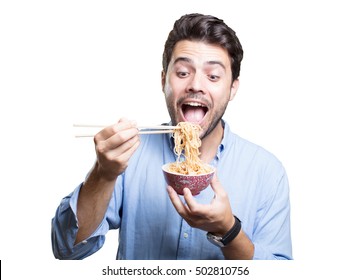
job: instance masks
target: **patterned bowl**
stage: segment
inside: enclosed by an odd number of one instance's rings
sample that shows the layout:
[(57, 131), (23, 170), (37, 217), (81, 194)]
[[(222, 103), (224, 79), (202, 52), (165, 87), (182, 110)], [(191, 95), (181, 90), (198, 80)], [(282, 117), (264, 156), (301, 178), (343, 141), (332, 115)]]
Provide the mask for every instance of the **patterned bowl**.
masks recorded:
[(168, 166), (172, 163), (167, 163), (162, 166), (163, 173), (167, 184), (171, 186), (179, 195), (183, 195), (183, 189), (186, 188), (190, 189), (192, 195), (197, 195), (203, 190), (208, 187), (213, 176), (215, 171), (215, 168), (211, 166), (212, 171), (208, 173), (196, 175), (187, 175), (171, 172), (168, 171)]

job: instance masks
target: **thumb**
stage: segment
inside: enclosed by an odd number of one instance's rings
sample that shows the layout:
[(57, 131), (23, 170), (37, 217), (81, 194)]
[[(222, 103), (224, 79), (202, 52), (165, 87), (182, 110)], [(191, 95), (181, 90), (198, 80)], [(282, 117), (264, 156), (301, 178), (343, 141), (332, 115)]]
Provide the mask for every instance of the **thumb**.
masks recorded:
[(223, 191), (224, 191), (223, 187), (220, 182), (218, 178), (217, 173), (215, 172), (210, 183), (213, 190), (215, 194), (219, 194)]

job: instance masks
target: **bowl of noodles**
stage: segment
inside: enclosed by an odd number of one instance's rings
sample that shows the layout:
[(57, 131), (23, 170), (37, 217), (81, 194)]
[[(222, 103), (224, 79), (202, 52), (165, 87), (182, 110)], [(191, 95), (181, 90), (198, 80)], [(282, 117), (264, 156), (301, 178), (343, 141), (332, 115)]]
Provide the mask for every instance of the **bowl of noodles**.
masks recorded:
[(174, 152), (177, 157), (177, 161), (165, 164), (161, 167), (166, 181), (178, 194), (183, 195), (184, 188), (187, 188), (191, 191), (192, 195), (196, 195), (206, 188), (207, 188), (211, 181), (215, 171), (214, 167), (201, 161), (200, 156), (199, 148), (201, 145), (201, 140), (199, 136), (202, 128), (198, 125), (187, 122), (181, 122), (177, 125), (180, 129), (176, 129), (173, 136), (175, 144)]
[(183, 195), (184, 188), (188, 188), (191, 191), (192, 195), (197, 195), (203, 190), (208, 187), (212, 178), (214, 174), (215, 170), (212, 166), (206, 164), (206, 169), (207, 169), (206, 173), (192, 174), (183, 174), (171, 171), (171, 165), (176, 164), (176, 162), (172, 163), (163, 164), (162, 168), (165, 179), (168, 185), (170, 185), (179, 195)]

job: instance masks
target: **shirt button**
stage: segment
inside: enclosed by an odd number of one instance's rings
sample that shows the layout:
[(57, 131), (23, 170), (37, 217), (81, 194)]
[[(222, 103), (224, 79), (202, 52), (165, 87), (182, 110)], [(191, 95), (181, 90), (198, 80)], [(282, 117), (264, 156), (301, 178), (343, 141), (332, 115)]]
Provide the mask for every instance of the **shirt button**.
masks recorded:
[(188, 233), (184, 233), (183, 236), (184, 238), (188, 238), (189, 234), (188, 236)]
[(87, 244), (87, 240), (83, 240), (82, 243), (82, 244), (86, 245), (84, 244)]

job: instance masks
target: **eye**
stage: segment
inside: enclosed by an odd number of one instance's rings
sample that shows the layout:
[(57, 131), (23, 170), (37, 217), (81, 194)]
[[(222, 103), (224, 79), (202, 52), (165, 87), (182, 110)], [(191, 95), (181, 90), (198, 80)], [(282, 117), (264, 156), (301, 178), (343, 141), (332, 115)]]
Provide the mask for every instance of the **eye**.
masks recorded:
[(188, 76), (189, 76), (189, 72), (181, 71), (177, 71), (177, 76), (180, 78), (184, 78)]
[(209, 74), (211, 75), (208, 75), (209, 80), (214, 81), (218, 81), (220, 77), (217, 75)]

